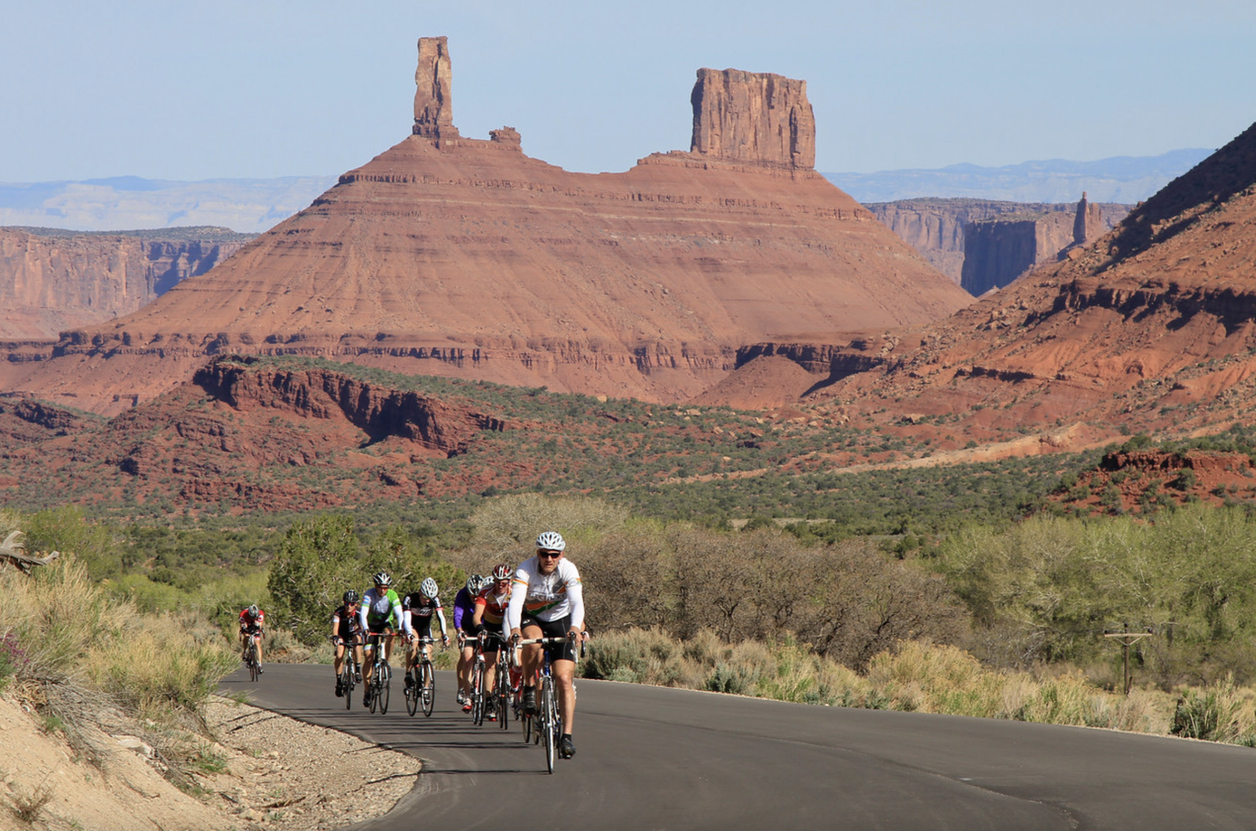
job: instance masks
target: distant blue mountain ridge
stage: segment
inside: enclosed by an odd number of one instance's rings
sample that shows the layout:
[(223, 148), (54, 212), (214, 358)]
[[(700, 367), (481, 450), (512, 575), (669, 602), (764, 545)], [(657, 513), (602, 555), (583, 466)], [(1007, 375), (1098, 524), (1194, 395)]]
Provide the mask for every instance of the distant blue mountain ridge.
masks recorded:
[(1089, 201), (1134, 204), (1147, 198), (1212, 154), (1213, 150), (1193, 148), (1172, 151), (1158, 156), (1141, 157), (1121, 156), (1086, 162), (1059, 160), (1032, 161), (1000, 167), (985, 167), (969, 164), (957, 164), (938, 169), (909, 169), (862, 173), (822, 173), (826, 178), (861, 203), (877, 203), (924, 197), (980, 199), (1026, 203), (1058, 203), (1077, 202), (1085, 191)]
[[(336, 176), (314, 176), (265, 179), (219, 179), (188, 182), (122, 176), (89, 180), (30, 183), (0, 183), (0, 226), (29, 226), (84, 231), (114, 231), (194, 226), (225, 227), (243, 233), (261, 233), (308, 206), (336, 182)], [(964, 198), (1030, 203), (1075, 203), (1085, 191), (1090, 201), (1132, 204), (1145, 199), (1214, 152), (1206, 149), (1184, 149), (1152, 157), (1116, 157), (1090, 162), (1060, 160), (1034, 161), (1001, 167), (958, 164), (939, 169), (895, 170), (866, 173), (823, 173), (830, 181), (863, 204), (925, 197)]]

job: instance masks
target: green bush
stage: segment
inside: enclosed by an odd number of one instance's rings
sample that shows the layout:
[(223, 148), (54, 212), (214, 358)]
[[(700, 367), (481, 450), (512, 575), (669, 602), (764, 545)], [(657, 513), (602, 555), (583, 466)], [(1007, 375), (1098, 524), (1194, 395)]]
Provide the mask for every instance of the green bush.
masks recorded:
[(1202, 690), (1185, 689), (1176, 704), (1170, 733), (1182, 737), (1221, 742), (1241, 742), (1253, 733), (1253, 715), (1251, 699), (1245, 700), (1236, 689), (1232, 677), (1228, 677)]

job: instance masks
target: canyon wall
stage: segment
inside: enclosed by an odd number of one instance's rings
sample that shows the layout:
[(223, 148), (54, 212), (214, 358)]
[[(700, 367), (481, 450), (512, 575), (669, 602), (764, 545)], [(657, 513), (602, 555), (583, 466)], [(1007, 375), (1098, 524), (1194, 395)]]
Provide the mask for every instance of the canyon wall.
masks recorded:
[[(881, 222), (918, 251), (936, 268), (957, 284), (978, 295), (992, 287), (1006, 285), (1034, 264), (1048, 261), (1063, 248), (1072, 244), (1078, 219), (1078, 203), (1023, 203), (970, 199), (920, 198), (865, 205)], [(1086, 239), (1092, 240), (1113, 227), (1131, 210), (1129, 205), (1087, 203), (1083, 231)], [(976, 291), (964, 283), (965, 260), (968, 255), (968, 228), (976, 223), (1004, 221), (1011, 224), (986, 230), (974, 253), (983, 263), (970, 280)], [(1026, 266), (1024, 254), (1005, 259), (992, 250), (1014, 251), (1026, 244), (1035, 250)], [(1041, 242), (1023, 242), (1027, 233), (1036, 239), (1041, 236)], [(1053, 240), (1058, 240), (1061, 246), (1046, 253)], [(1038, 224), (1034, 228), (1019, 227), (1025, 221)]]
[(234, 253), (252, 237), (224, 229), (209, 228), (139, 231), (132, 233), (78, 233), (46, 229), (0, 228), (0, 330), (5, 341), (55, 339), (62, 330), (94, 324), (136, 311), (188, 277), (202, 274)]

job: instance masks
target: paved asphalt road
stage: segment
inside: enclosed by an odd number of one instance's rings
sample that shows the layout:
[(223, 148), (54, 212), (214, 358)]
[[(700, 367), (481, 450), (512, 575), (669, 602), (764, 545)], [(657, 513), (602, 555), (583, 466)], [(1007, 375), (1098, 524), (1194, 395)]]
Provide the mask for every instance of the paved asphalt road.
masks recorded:
[[(449, 829), (595, 829), (599, 831), (774, 829), (942, 829), (1195, 831), (1199, 829), (1256, 829), (1256, 749), (1087, 729), (957, 717), (808, 706), (703, 693), (580, 680), (574, 760), (558, 762), (553, 776), (545, 772), (543, 749), (523, 742), (515, 722), (507, 732), (488, 722), (478, 729), (454, 706), (452, 673), (438, 672), (436, 710), (430, 718), (407, 716), (399, 679), (394, 679), (389, 714), (373, 715), (360, 706), (360, 687), (351, 712), (334, 696), (331, 667), (271, 664), (257, 685), (238, 672), (223, 682), (225, 692), (247, 691), (253, 704), (417, 755), (426, 763), (417, 788), (387, 816), (354, 828), (384, 831), (430, 827)], [(518, 818), (546, 816), (544, 823)]]

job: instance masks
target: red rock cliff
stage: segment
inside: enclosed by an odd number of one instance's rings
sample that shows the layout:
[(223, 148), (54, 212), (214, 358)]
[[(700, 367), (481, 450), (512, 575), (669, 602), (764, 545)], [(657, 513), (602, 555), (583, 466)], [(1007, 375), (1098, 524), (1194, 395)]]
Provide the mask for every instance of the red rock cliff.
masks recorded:
[(415, 374), (455, 375), (511, 384), (666, 401), (687, 400), (732, 371), (738, 346), (777, 337), (918, 323), (948, 314), (971, 299), (813, 169), (814, 128), (802, 81), (733, 71), (701, 74), (695, 104), (697, 150), (649, 155), (626, 173), (574, 174), (522, 154), (518, 132), (505, 126), (483, 141), (451, 133), (447, 50), (441, 38), (421, 40), (415, 133), (352, 172), (305, 210), (277, 226), (213, 272), (181, 284), (142, 310), (108, 326), (65, 334), (46, 366), (0, 367), (0, 384), (109, 414), (185, 381), (206, 356), (229, 352), (316, 355)]
[(813, 169), (815, 161), (815, 123), (812, 109), (806, 97), (806, 82), (768, 73), (754, 73), (731, 69), (720, 71), (705, 68), (698, 70), (696, 83), (691, 96), (694, 118), (691, 152), (727, 161)]
[(42, 229), (0, 228), (0, 340), (55, 339), (60, 331), (101, 322), (136, 311), (184, 279), (204, 273), (239, 249), (251, 236), (212, 228), (126, 233), (80, 233)]

